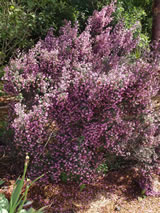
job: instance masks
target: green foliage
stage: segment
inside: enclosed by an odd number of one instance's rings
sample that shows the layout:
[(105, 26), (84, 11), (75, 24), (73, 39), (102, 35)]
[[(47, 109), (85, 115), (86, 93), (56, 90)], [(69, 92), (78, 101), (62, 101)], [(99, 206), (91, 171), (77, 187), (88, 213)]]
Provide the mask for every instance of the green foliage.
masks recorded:
[(7, 210), (8, 213), (9, 207), (9, 202), (7, 198), (6, 198), (4, 194), (0, 194), (0, 212), (4, 212), (2, 211), (3, 209)]
[(74, 7), (77, 12), (77, 19), (79, 22), (80, 26), (80, 30), (83, 31), (86, 25), (86, 20), (87, 22), (88, 17), (92, 15), (94, 10), (101, 10), (102, 8), (103, 7), (109, 4), (109, 1), (107, 0), (66, 0), (66, 2)]
[[(13, 57), (18, 54), (17, 49), (21, 51), (25, 51), (32, 47), (40, 38), (44, 39), (45, 35), (52, 26), (57, 35), (60, 27), (64, 24), (64, 20), (70, 20), (74, 24), (78, 19), (80, 27), (80, 31), (84, 30), (88, 17), (91, 16), (94, 10), (101, 10), (104, 6), (109, 4), (112, 0), (33, 0), (11, 0), (1, 0), (0, 3), (0, 47), (0, 66), (1, 66), (9, 62), (10, 57)], [(135, 22), (140, 21), (141, 25), (139, 31), (141, 40), (140, 45), (144, 46), (149, 43), (151, 35), (151, 27), (152, 21), (151, 8), (152, 0), (117, 0), (117, 9), (115, 13), (115, 19), (113, 22), (114, 25), (118, 20), (123, 19), (127, 28), (130, 28)]]
[(107, 173), (109, 169), (107, 163), (106, 162), (101, 164), (100, 164), (97, 170), (99, 172), (105, 174)]
[(64, 172), (62, 172), (60, 176), (61, 181), (65, 183), (67, 183), (68, 177), (68, 175)]
[(78, 15), (78, 11), (73, 7), (65, 1), (53, 0), (34, 0), (36, 1), (28, 0), (17, 1), (15, 0), (1, 0), (0, 3), (0, 36), (0, 67), (8, 62), (10, 58), (16, 56), (21, 50), (25, 51), (32, 47), (40, 38), (44, 38), (49, 29), (49, 28), (53, 27), (57, 33), (59, 29), (64, 23), (64, 19), (70, 20), (74, 23), (77, 19)]
[[(136, 23), (139, 22), (140, 26), (137, 30), (137, 35), (139, 35), (140, 39), (139, 47), (146, 47), (146, 45), (148, 45), (151, 39), (152, 18), (152, 0), (117, 0), (117, 8), (114, 14), (114, 19), (113, 24), (117, 23), (119, 20), (123, 20), (125, 24), (125, 27), (129, 29), (131, 27)], [(105, 0), (106, 4), (112, 3), (111, 2), (112, 0)]]
[(144, 188), (141, 192), (141, 196), (137, 196), (139, 197), (137, 198), (139, 202), (143, 201), (144, 198), (145, 200), (146, 196), (147, 198), (146, 191)]
[(139, 47), (146, 47), (150, 42), (151, 38), (152, 18), (152, 12), (151, 14), (152, 8), (152, 1), (150, 0), (129, 0), (131, 1), (125, 0), (118, 0), (117, 3), (117, 9), (115, 14), (115, 18), (117, 21), (122, 19), (124, 21), (125, 25), (125, 27), (129, 29), (132, 25), (138, 22), (139, 22), (140, 26), (137, 30), (137, 36), (138, 34), (140, 38)]
[(16, 1), (2, 0), (0, 2), (0, 21), (1, 19), (0, 26), (0, 50), (1, 48), (0, 57), (0, 66), (4, 64), (8, 61), (11, 56), (15, 56), (17, 48), (21, 49), (23, 48), (30, 47), (33, 43), (32, 39), (28, 39), (31, 35), (32, 29), (34, 28), (35, 22), (35, 15), (33, 12), (29, 11), (25, 11), (25, 8), (21, 5), (17, 4)]
[[(18, 178), (14, 186), (14, 187), (13, 191), (11, 195), (10, 202), (7, 199), (4, 194), (0, 194), (0, 212), (3, 213), (43, 213), (43, 210), (47, 207), (44, 207), (40, 209), (37, 211), (32, 208), (31, 207), (28, 211), (22, 208), (30, 204), (31, 203), (27, 201), (27, 196), (30, 186), (42, 177), (43, 175), (37, 178), (29, 184), (28, 183), (23, 194), (22, 193), (22, 189), (24, 186), (26, 173), (29, 161), (29, 156), (26, 156), (26, 159), (24, 167), (24, 171), (21, 179)], [(1, 180), (0, 183), (0, 185), (4, 183), (5, 182)]]
[(21, 3), (25, 8), (25, 10), (27, 10), (31, 11), (35, 13), (35, 27), (32, 32), (32, 36), (36, 41), (40, 39), (38, 38), (44, 38), (49, 29), (49, 28), (53, 27), (56, 32), (58, 32), (59, 28), (64, 24), (64, 19), (69, 20), (73, 21), (74, 23), (77, 18), (77, 12), (73, 6), (72, 8), (72, 5), (67, 3), (67, 1), (63, 0), (64, 1), (54, 0), (34, 0), (36, 1), (28, 0), (22, 0)]

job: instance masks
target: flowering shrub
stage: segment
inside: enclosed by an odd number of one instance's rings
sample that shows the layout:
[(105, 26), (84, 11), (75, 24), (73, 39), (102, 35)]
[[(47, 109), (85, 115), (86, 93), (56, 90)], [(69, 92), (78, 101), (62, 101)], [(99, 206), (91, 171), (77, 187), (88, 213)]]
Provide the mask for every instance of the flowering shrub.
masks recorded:
[(66, 173), (68, 178), (77, 178), (85, 184), (95, 180), (99, 170), (99, 166), (105, 159), (106, 152), (114, 153), (118, 156), (123, 156), (127, 159), (132, 159), (136, 160), (138, 164), (146, 170), (154, 168), (158, 157), (155, 150), (160, 143), (153, 138), (158, 128), (158, 124), (151, 114), (153, 110), (151, 98), (155, 96), (159, 90), (158, 85), (157, 71), (158, 67), (158, 58), (155, 54), (151, 64), (149, 62), (151, 54), (145, 54), (145, 57), (137, 60), (131, 60), (129, 56), (136, 46), (138, 39), (134, 39), (134, 31), (136, 26), (129, 30), (125, 29), (122, 22), (117, 24), (113, 29), (110, 24), (115, 7), (114, 2), (108, 6), (103, 8), (100, 12), (95, 11), (92, 17), (88, 18), (88, 24), (85, 29), (80, 35), (78, 32), (78, 23), (72, 28), (70, 22), (60, 29), (60, 37), (55, 37), (51, 29), (43, 42), (39, 41), (35, 47), (21, 57), (11, 61), (9, 66), (5, 70), (5, 74), (4, 78), (6, 81), (5, 90), (10, 94), (17, 95), (17, 102), (13, 104), (12, 109), (11, 125), (15, 132), (14, 138), (15, 146), (19, 154), (23, 155), (27, 152), (31, 155), (31, 161), (30, 176), (34, 177), (43, 173), (47, 174), (44, 178), (45, 181), (51, 180), (59, 181), (62, 174)]

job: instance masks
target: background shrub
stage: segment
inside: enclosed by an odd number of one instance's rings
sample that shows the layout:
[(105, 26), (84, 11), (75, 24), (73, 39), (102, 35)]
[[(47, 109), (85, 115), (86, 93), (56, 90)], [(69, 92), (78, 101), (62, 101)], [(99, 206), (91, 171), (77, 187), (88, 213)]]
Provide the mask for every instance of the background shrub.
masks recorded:
[(27, 12), (23, 6), (18, 4), (14, 1), (8, 1), (2, 0), (0, 3), (0, 17), (1, 21), (0, 26), (0, 50), (1, 48), (0, 57), (0, 66), (3, 65), (8, 62), (9, 58), (14, 56), (17, 48), (21, 49), (29, 46), (30, 47), (33, 43), (33, 41), (29, 39), (31, 35), (32, 29), (34, 28), (35, 22), (35, 16), (34, 12), (30, 11)]
[[(100, 10), (111, 2), (111, 0), (43, 0), (34, 0), (36, 1), (28, 0), (17, 1), (15, 0), (11, 1), (7, 0), (1, 0), (0, 5), (0, 20), (1, 18), (0, 29), (1, 32), (0, 37), (0, 71), (3, 75), (3, 65), (7, 64), (10, 58), (10, 57), (14, 57), (18, 54), (19, 50), (27, 51), (30, 48), (40, 39), (44, 39), (49, 29), (53, 27), (55, 34), (58, 35), (60, 27), (64, 25), (64, 19), (72, 21), (72, 26), (78, 19), (79, 23), (79, 30), (82, 32), (85, 28), (87, 21), (88, 17), (91, 16), (94, 10)], [(135, 1), (117, 0), (117, 8), (114, 14), (115, 20), (110, 24), (113, 26), (120, 20), (124, 19), (125, 27), (129, 28), (138, 21), (141, 23), (141, 27), (137, 29), (137, 33), (140, 33), (141, 43), (140, 41), (139, 47), (144, 46), (148, 44), (150, 40), (151, 36), (151, 30), (152, 16), (151, 11), (152, 0), (139, 0)]]

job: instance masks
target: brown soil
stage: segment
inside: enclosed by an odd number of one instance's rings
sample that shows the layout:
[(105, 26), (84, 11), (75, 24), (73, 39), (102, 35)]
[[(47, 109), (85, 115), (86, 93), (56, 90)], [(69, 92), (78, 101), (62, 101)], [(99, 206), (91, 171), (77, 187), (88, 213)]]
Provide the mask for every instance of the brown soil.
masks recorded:
[[(37, 209), (45, 205), (50, 205), (45, 212), (48, 213), (61, 213), (59, 212), (68, 213), (114, 213), (118, 212), (123, 213), (160, 213), (160, 197), (150, 197), (150, 196), (143, 198), (141, 195), (141, 191), (136, 181), (138, 177), (138, 173), (133, 169), (129, 169), (114, 171), (109, 172), (104, 178), (100, 179), (96, 184), (88, 185), (81, 191), (77, 184), (70, 183), (48, 184), (44, 186), (40, 186), (36, 184), (31, 187), (28, 198), (33, 201), (33, 207)], [(15, 180), (9, 180), (5, 177), (5, 184), (0, 188), (0, 193), (5, 193), (6, 197), (9, 199), (11, 194)], [(8, 172), (6, 166), (6, 173)]]

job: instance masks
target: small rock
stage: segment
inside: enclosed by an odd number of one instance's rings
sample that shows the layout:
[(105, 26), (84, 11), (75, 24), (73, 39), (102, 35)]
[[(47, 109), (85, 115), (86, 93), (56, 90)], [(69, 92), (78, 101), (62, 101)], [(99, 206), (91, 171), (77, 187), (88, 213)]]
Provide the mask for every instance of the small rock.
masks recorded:
[(139, 202), (143, 201), (143, 198), (141, 197), (139, 197), (137, 198)]

